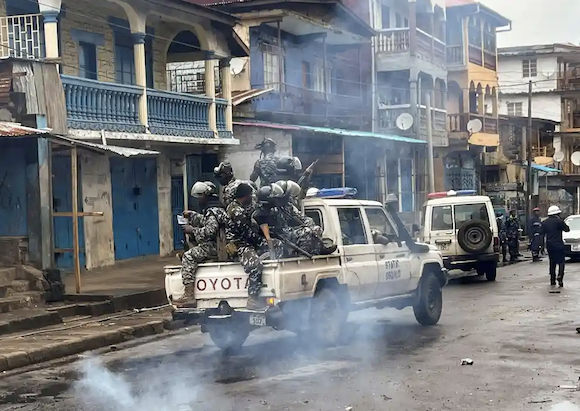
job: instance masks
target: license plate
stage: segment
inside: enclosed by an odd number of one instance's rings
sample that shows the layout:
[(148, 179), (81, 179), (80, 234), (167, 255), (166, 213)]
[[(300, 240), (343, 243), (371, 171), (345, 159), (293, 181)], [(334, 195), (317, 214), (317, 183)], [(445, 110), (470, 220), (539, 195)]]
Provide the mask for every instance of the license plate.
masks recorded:
[(249, 321), (250, 325), (255, 326), (266, 326), (266, 319), (265, 315), (257, 314), (251, 314), (249, 318)]
[(571, 251), (580, 251), (580, 244), (576, 244), (574, 245), (571, 246)]
[(438, 244), (438, 246), (439, 250), (444, 251), (446, 251), (448, 248), (448, 244)]

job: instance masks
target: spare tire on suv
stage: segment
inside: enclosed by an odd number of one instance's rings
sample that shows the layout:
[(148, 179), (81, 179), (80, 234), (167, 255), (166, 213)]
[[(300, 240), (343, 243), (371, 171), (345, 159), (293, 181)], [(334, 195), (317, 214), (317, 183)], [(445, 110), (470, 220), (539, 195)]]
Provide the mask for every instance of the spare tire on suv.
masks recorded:
[(474, 254), (481, 253), (488, 249), (493, 239), (492, 231), (489, 226), (489, 223), (481, 220), (471, 220), (464, 223), (459, 230), (457, 236), (457, 240), (460, 246), (465, 252)]

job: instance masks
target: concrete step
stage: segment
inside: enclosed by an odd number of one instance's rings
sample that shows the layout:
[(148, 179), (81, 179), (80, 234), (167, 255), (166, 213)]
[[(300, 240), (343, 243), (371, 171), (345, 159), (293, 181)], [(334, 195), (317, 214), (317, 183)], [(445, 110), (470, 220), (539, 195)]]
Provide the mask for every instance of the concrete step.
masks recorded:
[(5, 284), (9, 283), (17, 277), (17, 271), (15, 267), (0, 267), (0, 284)]
[(57, 324), (61, 324), (63, 320), (58, 312), (52, 312), (48, 311), (43, 308), (26, 308), (28, 309), (17, 310), (10, 312), (0, 314), (0, 335), (37, 329)]
[(12, 280), (11, 282), (4, 284), (0, 284), (0, 297), (4, 298), (13, 296), (15, 294), (19, 293), (23, 293), (31, 291), (42, 291), (40, 290), (31, 290), (31, 285), (29, 281), (25, 280)]
[(15, 294), (9, 297), (4, 298), (0, 298), (0, 313), (4, 313), (14, 311), (20, 309), (29, 308), (37, 306), (44, 303), (44, 292), (33, 291), (29, 292)]

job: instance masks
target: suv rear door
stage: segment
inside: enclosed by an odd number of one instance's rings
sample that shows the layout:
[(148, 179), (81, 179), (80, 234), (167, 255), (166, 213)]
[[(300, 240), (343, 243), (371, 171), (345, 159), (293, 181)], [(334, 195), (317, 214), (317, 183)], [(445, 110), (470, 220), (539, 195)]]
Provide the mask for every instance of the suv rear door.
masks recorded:
[[(378, 286), (374, 298), (378, 298), (406, 293), (410, 290), (411, 272), (411, 253), (407, 244), (403, 240), (400, 245), (393, 241), (386, 245), (380, 244), (374, 244), (376, 258), (378, 269)], [(371, 230), (375, 230), (387, 236), (391, 236), (394, 238), (399, 238), (399, 234), (395, 223), (389, 219), (388, 215), (382, 207), (376, 206), (367, 206), (365, 210), (368, 223)]]
[[(453, 210), (456, 234), (455, 237), (457, 240), (457, 235), (462, 226), (469, 221), (474, 220), (482, 221), (488, 224), (493, 236), (494, 232), (492, 222), (496, 218), (490, 218), (490, 213), (492, 209), (489, 203), (483, 202), (475, 202), (477, 203), (463, 204), (455, 204)], [(458, 243), (456, 254), (466, 254), (467, 252), (461, 248), (461, 247)], [(493, 238), (488, 251), (493, 253)]]
[(430, 225), (426, 230), (429, 234), (429, 238), (424, 239), (435, 246), (436, 246), (443, 256), (455, 255), (458, 250), (457, 238), (456, 235), (454, 222), (455, 220), (453, 206), (450, 204), (446, 204), (442, 205), (432, 205), (427, 208), (427, 212), (429, 212), (431, 216), (426, 216), (426, 224)]

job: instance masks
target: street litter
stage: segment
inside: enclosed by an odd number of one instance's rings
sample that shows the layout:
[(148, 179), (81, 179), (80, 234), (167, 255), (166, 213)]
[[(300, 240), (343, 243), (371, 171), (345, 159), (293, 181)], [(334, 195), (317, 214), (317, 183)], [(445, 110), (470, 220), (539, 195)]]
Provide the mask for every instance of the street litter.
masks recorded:
[(542, 400), (534, 400), (527, 402), (530, 404), (536, 404), (552, 402), (552, 400), (550, 399), (546, 399)]
[(353, 411), (353, 407), (351, 406), (349, 406), (345, 408), (345, 411)]
[(465, 365), (473, 365), (474, 361), (474, 360), (469, 358), (465, 358), (461, 360), (461, 364), (462, 366)]
[(577, 385), (561, 385), (558, 387), (562, 389), (579, 390), (580, 388), (578, 385)]

